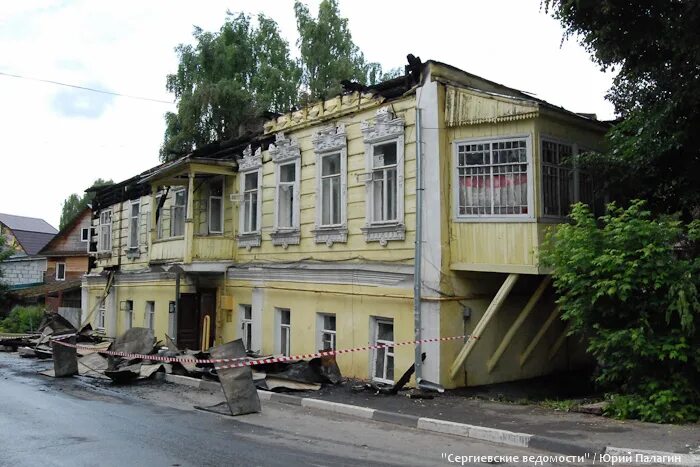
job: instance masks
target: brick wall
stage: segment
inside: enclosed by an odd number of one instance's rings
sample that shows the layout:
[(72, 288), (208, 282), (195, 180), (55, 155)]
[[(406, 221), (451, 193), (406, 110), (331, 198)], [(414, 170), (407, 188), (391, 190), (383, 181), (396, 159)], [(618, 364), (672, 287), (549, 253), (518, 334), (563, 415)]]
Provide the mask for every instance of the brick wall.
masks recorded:
[(10, 259), (0, 264), (0, 268), (2, 271), (2, 281), (11, 286), (16, 286), (26, 284), (42, 283), (46, 266), (46, 258), (28, 258), (20, 258)]

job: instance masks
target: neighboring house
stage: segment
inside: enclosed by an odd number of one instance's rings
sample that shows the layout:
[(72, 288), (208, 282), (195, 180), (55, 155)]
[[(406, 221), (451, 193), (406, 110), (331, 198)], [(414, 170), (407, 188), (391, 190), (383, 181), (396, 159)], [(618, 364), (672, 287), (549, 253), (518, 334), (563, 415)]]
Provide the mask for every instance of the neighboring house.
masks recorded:
[(0, 264), (3, 271), (3, 281), (13, 289), (19, 289), (42, 283), (44, 272), (46, 268), (46, 258), (39, 254), (40, 250), (53, 238), (58, 231), (42, 219), (0, 213), (0, 233), (6, 238), (6, 246), (15, 252), (10, 258)]
[(46, 259), (46, 266), (43, 279), (43, 284), (22, 290), (17, 293), (23, 300), (43, 303), (48, 310), (60, 312), (76, 324), (80, 320), (81, 304), (81, 287), (82, 277), (88, 272), (90, 259), (88, 251), (89, 244), (92, 212), (91, 208), (87, 207), (78, 214), (42, 248), (39, 254)]
[(477, 334), (479, 339), (455, 339), (421, 345), (427, 356), (421, 370), (422, 378), (451, 387), (483, 384), (537, 376), (573, 365), (582, 358), (581, 346), (567, 338), (556, 308), (547, 270), (540, 265), (537, 256), (547, 228), (565, 220), (570, 204), (577, 200), (593, 202), (592, 180), (575, 167), (577, 153), (600, 148), (608, 125), (438, 62), (431, 61), (407, 67), (407, 75), (347, 93), (270, 120), (256, 133), (203, 147), (186, 156), (109, 187), (96, 189), (93, 222), (96, 268), (84, 278), (84, 314), (113, 337), (133, 326), (153, 327), (159, 339), (169, 333), (181, 347), (200, 348), (242, 337), (248, 350), (287, 355), (310, 353), (323, 348), (348, 348), (383, 343), (389, 348), (340, 355), (337, 360), (344, 375), (393, 382), (415, 361), (413, 345), (393, 346), (396, 342)]

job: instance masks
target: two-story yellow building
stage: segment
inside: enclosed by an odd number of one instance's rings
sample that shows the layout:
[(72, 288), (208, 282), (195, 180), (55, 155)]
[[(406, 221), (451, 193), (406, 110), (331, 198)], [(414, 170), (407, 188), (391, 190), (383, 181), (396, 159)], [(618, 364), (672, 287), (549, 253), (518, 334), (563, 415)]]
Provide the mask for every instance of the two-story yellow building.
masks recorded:
[[(449, 387), (484, 384), (530, 377), (569, 367), (581, 358), (580, 343), (569, 342), (556, 308), (548, 274), (539, 264), (538, 253), (546, 228), (564, 220), (572, 201), (593, 201), (592, 180), (576, 169), (575, 154), (600, 147), (607, 125), (438, 62), (431, 61), (408, 69), (406, 76), (350, 92), (267, 121), (259, 132), (208, 146), (96, 193), (92, 242), (98, 266), (84, 279), (85, 318), (114, 337), (133, 325), (151, 327), (161, 339), (168, 333), (181, 347), (202, 348), (241, 337), (248, 348), (266, 354), (299, 354), (328, 349), (467, 335), (479, 337), (423, 344), (418, 351), (427, 353), (419, 376)], [(343, 375), (386, 382), (395, 381), (415, 360), (413, 345), (338, 355)]]

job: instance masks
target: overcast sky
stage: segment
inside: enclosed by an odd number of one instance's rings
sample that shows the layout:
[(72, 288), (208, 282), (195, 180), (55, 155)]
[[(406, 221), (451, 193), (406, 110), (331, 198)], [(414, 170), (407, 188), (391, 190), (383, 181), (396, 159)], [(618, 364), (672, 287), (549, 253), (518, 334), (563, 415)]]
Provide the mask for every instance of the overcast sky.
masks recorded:
[[(164, 131), (163, 114), (175, 108), (172, 96), (165, 91), (165, 76), (177, 68), (176, 44), (190, 42), (194, 24), (208, 30), (217, 30), (223, 23), (227, 9), (255, 14), (262, 12), (276, 20), (295, 53), (297, 35), (292, 0), (204, 1), (151, 0), (147, 1), (41, 0), (3, 0), (0, 11), (0, 72), (85, 86), (162, 101), (166, 103), (118, 97), (0, 75), (0, 212), (41, 218), (58, 227), (62, 201), (72, 193), (80, 193), (98, 178), (120, 181), (158, 164), (158, 151)], [(573, 39), (563, 43), (560, 24), (540, 10), (540, 0), (479, 0), (411, 2), (404, 0), (340, 0), (341, 13), (348, 18), (354, 39), (368, 60), (379, 62), (386, 69), (404, 65), (406, 53), (443, 62), (503, 84), (534, 94), (545, 100), (578, 112), (593, 112), (604, 119), (613, 117), (613, 108), (604, 98), (613, 76), (600, 71), (587, 54)], [(315, 13), (320, 0), (307, 0), (311, 11)]]

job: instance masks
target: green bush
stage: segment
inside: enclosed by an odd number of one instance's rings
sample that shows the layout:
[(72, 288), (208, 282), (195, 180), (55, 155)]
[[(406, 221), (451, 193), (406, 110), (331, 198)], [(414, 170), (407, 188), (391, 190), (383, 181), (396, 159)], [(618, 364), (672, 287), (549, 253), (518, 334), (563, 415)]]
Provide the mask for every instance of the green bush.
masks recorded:
[(13, 333), (23, 333), (36, 330), (44, 316), (44, 308), (37, 306), (30, 306), (26, 307), (16, 306), (10, 313), (7, 318), (0, 320), (0, 330), (4, 332)]
[(634, 201), (627, 210), (610, 203), (606, 215), (596, 220), (588, 208), (580, 203), (572, 208), (571, 223), (561, 225), (549, 232), (542, 254), (543, 265), (551, 266), (563, 317), (569, 324), (571, 333), (583, 336), (588, 343), (587, 350), (598, 362), (596, 382), (602, 389), (611, 392), (608, 414), (620, 418), (634, 418), (654, 422), (672, 422), (695, 421), (700, 418), (700, 333), (697, 328), (700, 311), (700, 261), (697, 254), (700, 225), (697, 221), (687, 225), (674, 218), (654, 218), (641, 201)]

